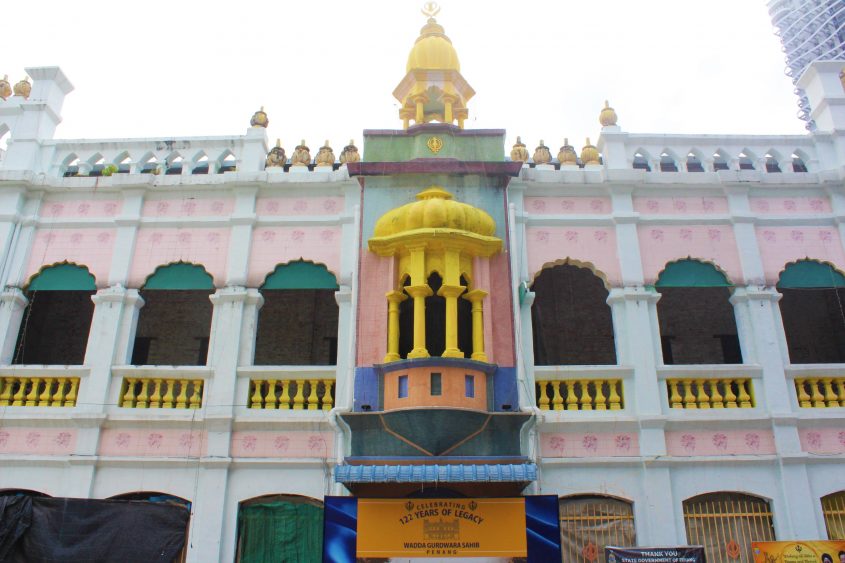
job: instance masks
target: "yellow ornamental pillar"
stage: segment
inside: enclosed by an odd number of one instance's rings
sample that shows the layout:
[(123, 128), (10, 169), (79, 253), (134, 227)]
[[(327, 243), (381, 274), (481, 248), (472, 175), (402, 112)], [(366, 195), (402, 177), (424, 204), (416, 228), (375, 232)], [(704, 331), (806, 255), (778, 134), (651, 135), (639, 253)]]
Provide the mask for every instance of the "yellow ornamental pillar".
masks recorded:
[(451, 96), (445, 95), (441, 97), (444, 105), (444, 123), (452, 124), (454, 120), (453, 111), (453, 104), (456, 99)]
[(388, 336), (387, 353), (384, 359), (385, 363), (397, 361), (400, 359), (399, 350), (399, 338), (400, 334), (399, 323), (399, 307), (401, 302), (405, 301), (407, 297), (404, 293), (397, 291), (391, 291), (386, 294), (388, 302)]
[(483, 290), (477, 289), (464, 294), (463, 298), (471, 302), (472, 306), (472, 327), (473, 351), (471, 358), (478, 361), (486, 362), (488, 361), (484, 346), (483, 307), (483, 300), (489, 293)]
[(414, 299), (414, 328), (413, 339), (414, 345), (412, 350), (408, 355), (408, 359), (417, 358), (425, 358), (430, 356), (426, 346), (425, 304), (425, 298), (434, 294), (429, 285), (413, 285), (405, 287), (405, 291)]
[(425, 119), (424, 108), (425, 101), (426, 101), (424, 96), (416, 96), (413, 100), (415, 104), (415, 123), (420, 124), (424, 123)]
[(458, 347), (458, 326), (457, 319), (458, 315), (457, 298), (467, 289), (463, 286), (457, 285), (442, 285), (438, 292), (439, 295), (445, 298), (445, 349), (442, 357), (464, 358), (464, 354)]

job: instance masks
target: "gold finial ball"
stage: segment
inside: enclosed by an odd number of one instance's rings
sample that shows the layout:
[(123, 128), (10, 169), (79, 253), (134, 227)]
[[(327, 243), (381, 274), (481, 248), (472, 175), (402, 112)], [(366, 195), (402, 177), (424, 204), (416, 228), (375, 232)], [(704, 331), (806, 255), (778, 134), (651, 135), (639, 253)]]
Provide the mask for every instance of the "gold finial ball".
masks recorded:
[(3, 79), (0, 79), (0, 97), (4, 100), (8, 98), (8, 97), (12, 95), (12, 89), (10, 84), (8, 80), (8, 75), (4, 75)]
[(527, 150), (526, 145), (521, 141), (521, 137), (518, 136), (516, 142), (513, 146), (511, 153), (511, 160), (515, 162), (527, 162), (529, 158), (529, 154)]
[(564, 138), (564, 145), (560, 147), (558, 155), (558, 159), (561, 165), (577, 165), (577, 155), (573, 146), (568, 143), (568, 138)]
[(614, 109), (609, 106), (609, 102), (605, 100), (605, 106), (602, 110), (600, 114), (599, 121), (603, 127), (613, 126), (617, 126), (618, 117)]
[(581, 152), (581, 160), (584, 165), (596, 165), (600, 164), (599, 153), (596, 147), (591, 144), (589, 138), (587, 138), (586, 143)]
[(263, 106), (259, 110), (254, 113), (250, 121), (250, 125), (253, 127), (261, 127), (265, 128), (269, 125), (269, 120)]
[(14, 85), (14, 95), (24, 97), (22, 98), (28, 99), (32, 89), (32, 86), (27, 77), (26, 77)]

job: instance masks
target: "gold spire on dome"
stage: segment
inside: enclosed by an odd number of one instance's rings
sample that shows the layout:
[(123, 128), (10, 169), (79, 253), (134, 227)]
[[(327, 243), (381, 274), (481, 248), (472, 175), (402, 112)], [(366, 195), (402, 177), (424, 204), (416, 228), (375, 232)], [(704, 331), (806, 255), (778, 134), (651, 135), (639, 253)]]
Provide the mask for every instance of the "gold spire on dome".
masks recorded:
[(608, 105), (609, 103), (606, 99), (605, 106), (602, 110), (599, 117), (600, 124), (604, 127), (613, 126), (617, 126), (618, 117), (614, 109)]
[(400, 114), (405, 130), (409, 127), (411, 119), (417, 125), (434, 121), (452, 124), (456, 121), (459, 127), (463, 128), (464, 120), (468, 117), (467, 102), (475, 93), (460, 73), (460, 64), (457, 53), (450, 40), (446, 35), (444, 29), (433, 17), (441, 11), (436, 2), (427, 2), (421, 11), (428, 19), (409, 54), (406, 67), (406, 75), (393, 92), (394, 97), (402, 103)]

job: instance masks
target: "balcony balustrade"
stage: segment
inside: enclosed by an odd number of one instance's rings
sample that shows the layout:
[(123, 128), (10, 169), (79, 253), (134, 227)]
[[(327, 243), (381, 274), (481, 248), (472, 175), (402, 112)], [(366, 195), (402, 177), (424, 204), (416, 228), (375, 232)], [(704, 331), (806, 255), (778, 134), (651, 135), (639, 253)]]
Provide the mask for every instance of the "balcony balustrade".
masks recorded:
[(76, 377), (40, 377), (0, 376), (0, 406), (25, 407), (74, 407), (76, 403), (80, 378)]

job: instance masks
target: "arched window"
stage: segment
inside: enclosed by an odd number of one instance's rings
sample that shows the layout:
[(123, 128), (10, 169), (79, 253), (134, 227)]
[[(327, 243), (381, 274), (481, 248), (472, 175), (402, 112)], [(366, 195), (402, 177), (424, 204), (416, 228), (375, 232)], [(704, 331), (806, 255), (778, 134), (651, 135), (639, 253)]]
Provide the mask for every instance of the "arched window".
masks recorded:
[(76, 177), (79, 173), (79, 158), (75, 155), (72, 154), (66, 158), (63, 164), (62, 169), (62, 177)]
[(607, 303), (608, 291), (600, 278), (588, 269), (567, 263), (542, 270), (531, 287), (536, 296), (532, 308), (532, 324), (534, 339), (535, 365), (613, 365), (617, 362), (615, 349), (613, 326), (610, 307)]
[(738, 158), (739, 166), (739, 170), (753, 170), (755, 169), (753, 160), (751, 156), (745, 152), (740, 153)]
[(239, 502), (237, 522), (237, 544), (236, 563), (255, 563), (267, 561), (286, 561), (302, 563), (321, 563), (323, 547), (323, 505), (320, 501), (305, 497), (289, 495), (269, 495)]
[(767, 154), (765, 158), (766, 164), (766, 169), (767, 173), (781, 173), (782, 171), (779, 163), (777, 158), (771, 154)]
[(159, 170), (159, 163), (157, 158), (153, 155), (149, 155), (149, 156), (141, 161), (140, 168), (140, 173), (145, 174), (158, 174)]
[(662, 152), (660, 159), (660, 172), (678, 172), (678, 168), (675, 160), (673, 156), (666, 152)]
[(840, 491), (823, 497), (821, 501), (828, 539), (831, 540), (845, 540), (845, 491)]
[(83, 365), (94, 308), (91, 298), (96, 291), (95, 279), (85, 267), (65, 263), (46, 267), (31, 279), (25, 290), (28, 304), (24, 312), (13, 361), (18, 364)]
[(234, 155), (231, 152), (227, 151), (218, 159), (218, 168), (217, 173), (221, 174), (227, 172), (233, 172), (237, 170), (237, 161)]
[(131, 167), (131, 159), (128, 153), (124, 153), (115, 158), (115, 164), (117, 167), (117, 173), (122, 174), (129, 174)]
[(562, 556), (562, 561), (578, 563), (605, 563), (604, 551), (606, 546), (637, 546), (632, 502), (602, 495), (579, 495), (559, 499), (559, 504)]
[(103, 157), (98, 153), (91, 157), (88, 161), (90, 168), (88, 175), (90, 177), (98, 177), (102, 176), (102, 172), (105, 167), (105, 162)]
[(688, 545), (704, 545), (707, 561), (754, 561), (751, 545), (753, 541), (775, 541), (772, 514), (767, 500), (755, 496), (734, 492), (718, 492), (700, 495), (683, 501), (684, 518)]
[(813, 260), (801, 260), (790, 264), (782, 271), (776, 288), (782, 295), (780, 309), (791, 363), (845, 363), (845, 288), (845, 276), (831, 265)]
[(804, 173), (808, 172), (808, 170), (805, 161), (802, 157), (797, 154), (792, 154), (792, 162), (793, 172), (800, 173)]
[(729, 301), (732, 285), (723, 274), (712, 265), (691, 259), (685, 259), (667, 264), (666, 268), (661, 272), (655, 285), (661, 295), (657, 305), (664, 364), (742, 364), (742, 359), (733, 307)]
[(638, 152), (634, 155), (633, 164), (633, 169), (638, 169), (647, 171), (651, 171), (647, 156), (640, 152)]
[(181, 175), (183, 167), (183, 157), (177, 153), (175, 153), (166, 159), (166, 166), (165, 175)]
[(730, 168), (727, 157), (718, 152), (713, 154), (713, 170), (716, 171), (725, 170), (729, 170)]
[(148, 278), (140, 292), (145, 304), (140, 311), (131, 361), (132, 365), (206, 365), (212, 313), (212, 306), (209, 297), (214, 290), (213, 279), (202, 266), (185, 263), (174, 263), (159, 268)]
[(265, 302), (259, 313), (254, 365), (335, 365), (337, 360), (338, 306), (335, 299), (335, 293), (338, 289), (336, 278), (325, 266), (300, 260), (277, 266), (267, 277), (260, 290)]
[(191, 174), (197, 175), (204, 174), (209, 174), (209, 160), (207, 156), (203, 152), (195, 158)]
[(704, 172), (704, 168), (701, 159), (697, 155), (693, 153), (689, 153), (687, 157), (687, 161), (686, 166), (688, 172)]

